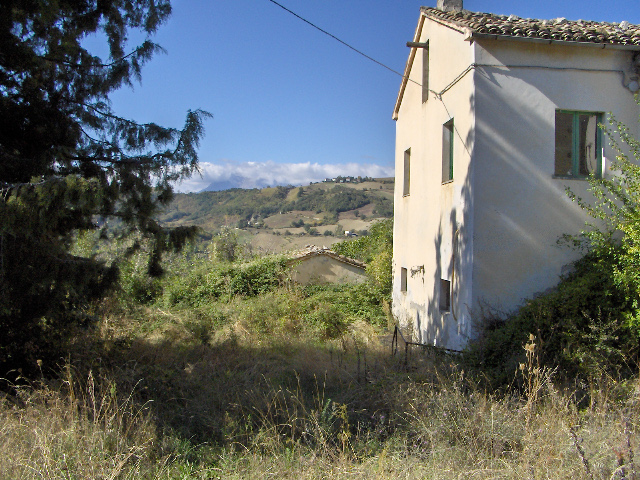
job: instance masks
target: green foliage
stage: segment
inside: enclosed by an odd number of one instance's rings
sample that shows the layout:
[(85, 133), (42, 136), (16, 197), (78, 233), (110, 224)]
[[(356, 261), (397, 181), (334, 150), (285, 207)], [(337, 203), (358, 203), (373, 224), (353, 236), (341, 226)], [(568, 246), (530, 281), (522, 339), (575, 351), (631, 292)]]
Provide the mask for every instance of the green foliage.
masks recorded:
[(335, 338), (343, 334), (347, 326), (359, 319), (379, 328), (386, 325), (386, 317), (376, 290), (368, 283), (350, 285), (311, 285), (304, 288), (305, 302), (306, 306), (312, 310), (308, 319), (322, 331), (325, 338)]
[(393, 238), (393, 219), (386, 219), (372, 224), (368, 235), (359, 238), (355, 240), (349, 240), (334, 244), (332, 248), (338, 253), (360, 260), (367, 263), (367, 272), (378, 292), (381, 297), (386, 299), (390, 296), (392, 284), (392, 260)]
[(591, 192), (596, 201), (589, 202), (577, 197), (572, 192), (568, 194), (596, 221), (579, 236), (571, 238), (575, 244), (580, 244), (606, 263), (611, 273), (614, 285), (624, 297), (620, 307), (625, 323), (634, 331), (637, 336), (640, 332), (640, 143), (630, 135), (628, 128), (610, 115), (609, 120), (614, 129), (606, 131), (617, 154), (615, 160), (611, 165), (612, 174), (602, 178), (593, 177), (589, 179)]
[[(31, 2), (10, 0), (0, 3), (0, 185), (0, 324), (3, 334), (0, 343), (0, 369), (30, 365), (41, 355), (59, 353), (66, 330), (90, 317), (81, 313), (116, 279), (115, 268), (90, 257), (76, 257), (68, 252), (75, 233), (105, 225), (105, 219), (118, 219), (121, 235), (137, 231), (149, 244), (148, 273), (159, 275), (161, 252), (180, 247), (197, 232), (194, 228), (163, 229), (153, 217), (160, 205), (166, 205), (172, 198), (172, 182), (190, 175), (198, 165), (196, 147), (203, 133), (202, 122), (209, 114), (201, 111), (188, 112), (183, 130), (139, 123), (117, 116), (109, 107), (109, 93), (140, 78), (141, 67), (161, 48), (148, 39), (169, 16), (171, 9), (168, 0), (134, 0)], [(102, 60), (84, 48), (82, 40), (94, 34), (106, 37), (110, 58)], [(126, 52), (128, 31), (136, 29), (148, 38), (130, 52)]]
[(353, 240), (344, 241), (333, 245), (332, 247), (337, 253), (357, 259), (367, 263), (371, 262), (378, 254), (384, 251), (388, 251), (392, 248), (393, 230), (393, 219), (386, 219), (375, 223), (371, 226), (369, 235)]
[(616, 287), (611, 268), (611, 259), (598, 257), (595, 252), (591, 252), (575, 263), (574, 271), (563, 278), (556, 288), (551, 291), (527, 301), (519, 310), (509, 315), (500, 315), (488, 308), (480, 322), (479, 338), (469, 344), (464, 356), (465, 361), (482, 371), (496, 387), (511, 384), (518, 364), (525, 360), (523, 346), (532, 332), (537, 338), (540, 364), (552, 368), (559, 367), (558, 377), (568, 379), (577, 376), (590, 376), (602, 369), (623, 372), (629, 367), (627, 363), (638, 353), (638, 336), (624, 324), (622, 312), (625, 304), (624, 294)]
[(227, 227), (223, 227), (220, 232), (213, 240), (210, 245), (211, 253), (212, 258), (218, 261), (229, 262), (233, 262), (239, 257), (241, 248), (237, 232)]
[(180, 304), (187, 306), (197, 307), (222, 298), (230, 299), (235, 296), (254, 296), (266, 293), (276, 287), (282, 282), (286, 269), (286, 261), (281, 257), (267, 257), (244, 264), (218, 264), (211, 262), (203, 262), (191, 265), (188, 271), (177, 271), (165, 280), (163, 294), (167, 306), (174, 306)]
[(120, 288), (119, 294), (123, 295), (125, 299), (129, 299), (140, 304), (149, 304), (156, 300), (162, 293), (162, 286), (161, 279), (156, 277), (152, 277), (148, 275), (146, 261), (146, 254), (138, 253), (119, 263), (119, 280), (118, 284)]
[(327, 339), (341, 337), (354, 322), (360, 321), (376, 327), (386, 326), (386, 317), (378, 287), (371, 282), (352, 285), (314, 285), (300, 287), (287, 281), (289, 267), (285, 257), (270, 256), (243, 263), (213, 262), (206, 256), (185, 253), (170, 256), (165, 266), (168, 272), (163, 278), (151, 279), (144, 273), (143, 255), (133, 255), (121, 268), (121, 288), (118, 299), (134, 311), (137, 305), (153, 306), (186, 318), (187, 328), (199, 342), (206, 343), (212, 339), (206, 334), (227, 321), (238, 320), (250, 334), (270, 334), (301, 335), (307, 338)]
[(382, 295), (389, 296), (392, 288), (392, 261), (393, 257), (392, 248), (388, 248), (379, 252), (367, 265), (367, 273), (379, 289)]

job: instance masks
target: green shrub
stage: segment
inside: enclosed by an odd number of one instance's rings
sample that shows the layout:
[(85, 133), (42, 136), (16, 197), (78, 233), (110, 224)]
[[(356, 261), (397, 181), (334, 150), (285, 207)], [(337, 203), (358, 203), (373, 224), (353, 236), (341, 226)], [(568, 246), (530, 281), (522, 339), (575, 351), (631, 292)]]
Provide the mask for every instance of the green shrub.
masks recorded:
[(390, 300), (392, 277), (393, 219), (386, 219), (373, 224), (367, 235), (354, 240), (349, 240), (334, 244), (332, 248), (338, 253), (361, 260), (367, 264), (367, 270), (371, 283), (377, 291), (379, 299)]
[(318, 332), (321, 339), (331, 339), (338, 338), (344, 334), (349, 323), (343, 311), (337, 306), (333, 304), (321, 302), (315, 304), (313, 309), (305, 316), (305, 320), (311, 324)]
[(164, 290), (164, 301), (167, 306), (182, 304), (193, 306), (197, 306), (217, 300), (225, 295), (229, 298), (237, 295), (252, 296), (263, 294), (278, 286), (284, 277), (287, 267), (284, 258), (274, 256), (255, 260), (245, 264), (237, 264), (223, 265), (205, 261), (195, 265), (191, 271), (179, 273), (166, 280)]
[(289, 337), (302, 332), (304, 328), (302, 322), (303, 315), (298, 295), (292, 292), (282, 289), (260, 295), (252, 298), (239, 300), (239, 304), (234, 305), (240, 323), (250, 334), (257, 335), (261, 338), (269, 335), (275, 337), (279, 334)]
[(284, 257), (266, 257), (243, 265), (230, 269), (222, 274), (229, 278), (230, 292), (231, 295), (240, 295), (253, 296), (263, 294), (278, 286), (282, 280), (287, 266)]
[[(319, 312), (327, 312), (330, 317), (327, 322), (337, 325), (335, 312), (341, 312), (341, 321), (345, 327), (354, 321), (360, 319), (374, 326), (382, 326), (386, 324), (386, 317), (380, 299), (375, 289), (368, 283), (350, 285), (311, 285), (304, 288), (305, 304), (313, 313), (311, 321), (317, 323)], [(331, 309), (326, 309), (327, 305), (331, 305)]]
[(638, 352), (638, 336), (624, 321), (624, 294), (615, 284), (608, 260), (599, 258), (592, 252), (577, 262), (574, 271), (562, 279), (558, 286), (551, 291), (530, 300), (516, 312), (509, 315), (500, 315), (487, 309), (479, 323), (478, 339), (470, 343), (464, 355), (465, 361), (481, 370), (495, 386), (506, 385), (513, 381), (518, 364), (524, 361), (523, 347), (530, 333), (537, 337), (541, 365), (552, 368), (559, 367), (559, 377), (571, 378), (577, 375), (587, 377), (603, 369), (620, 372)]
[(234, 262), (241, 254), (242, 247), (240, 244), (238, 235), (235, 230), (228, 227), (222, 227), (220, 232), (210, 244), (211, 257), (216, 260), (223, 262)]
[(121, 300), (127, 300), (142, 304), (149, 304), (156, 300), (162, 293), (162, 287), (161, 280), (156, 277), (151, 277), (148, 275), (146, 258), (142, 255), (135, 255), (120, 263), (119, 275), (120, 295)]

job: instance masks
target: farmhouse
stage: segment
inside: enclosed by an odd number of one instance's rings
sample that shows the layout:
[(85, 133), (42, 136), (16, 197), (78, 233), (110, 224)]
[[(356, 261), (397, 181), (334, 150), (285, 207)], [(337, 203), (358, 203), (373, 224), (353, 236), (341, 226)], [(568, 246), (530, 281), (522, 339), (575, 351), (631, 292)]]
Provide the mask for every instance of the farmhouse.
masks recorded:
[(587, 175), (610, 175), (609, 166), (614, 153), (598, 126), (610, 113), (631, 127), (631, 134), (638, 135), (638, 108), (633, 95), (639, 90), (640, 56), (640, 26), (565, 19), (540, 20), (465, 11), (461, 0), (439, 0), (437, 8), (422, 7), (402, 82), (393, 114), (396, 124), (396, 184), (394, 202), (393, 312), (402, 327), (411, 327), (416, 342), (459, 349), (473, 336), (473, 322), (485, 307), (510, 312), (527, 298), (553, 286), (578, 253), (556, 243), (563, 233), (577, 233), (585, 226), (586, 215), (566, 196), (566, 188), (588, 199)]

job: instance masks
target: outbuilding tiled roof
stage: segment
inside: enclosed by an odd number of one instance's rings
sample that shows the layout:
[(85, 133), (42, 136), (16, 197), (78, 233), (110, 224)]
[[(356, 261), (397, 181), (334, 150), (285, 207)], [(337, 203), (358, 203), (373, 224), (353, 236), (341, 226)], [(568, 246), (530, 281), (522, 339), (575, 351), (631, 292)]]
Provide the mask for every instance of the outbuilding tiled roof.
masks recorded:
[(320, 247), (313, 245), (306, 245), (303, 249), (290, 254), (290, 262), (302, 261), (315, 256), (322, 255), (329, 257), (341, 262), (360, 268), (365, 269), (366, 265), (365, 263), (355, 259), (341, 255), (325, 247)]
[(507, 16), (467, 11), (444, 11), (429, 7), (422, 7), (421, 11), (427, 17), (470, 30), (472, 34), (489, 35), (495, 35), (499, 37), (518, 37), (552, 41), (589, 43), (607, 45), (619, 45), (640, 46), (640, 26), (624, 21), (620, 23), (610, 23), (578, 20), (572, 21), (562, 18), (550, 20), (525, 19), (513, 15)]

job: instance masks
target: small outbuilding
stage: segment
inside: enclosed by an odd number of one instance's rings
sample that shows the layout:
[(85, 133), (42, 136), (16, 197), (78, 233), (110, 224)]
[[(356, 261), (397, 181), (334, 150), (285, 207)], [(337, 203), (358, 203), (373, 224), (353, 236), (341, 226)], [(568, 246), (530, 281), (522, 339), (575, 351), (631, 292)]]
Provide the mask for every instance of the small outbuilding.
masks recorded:
[(292, 280), (302, 285), (315, 284), (327, 284), (331, 283), (342, 284), (353, 283), (360, 283), (366, 280), (365, 264), (355, 259), (341, 255), (325, 247), (320, 247), (313, 245), (308, 245), (302, 250), (294, 253), (288, 263), (292, 266)]

